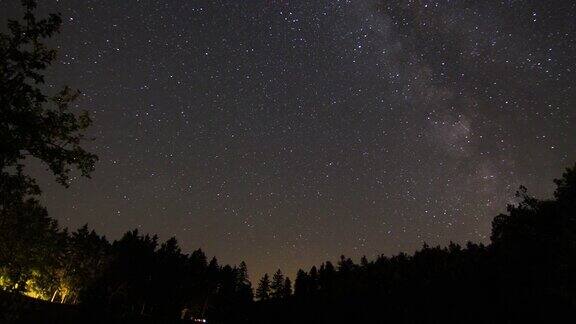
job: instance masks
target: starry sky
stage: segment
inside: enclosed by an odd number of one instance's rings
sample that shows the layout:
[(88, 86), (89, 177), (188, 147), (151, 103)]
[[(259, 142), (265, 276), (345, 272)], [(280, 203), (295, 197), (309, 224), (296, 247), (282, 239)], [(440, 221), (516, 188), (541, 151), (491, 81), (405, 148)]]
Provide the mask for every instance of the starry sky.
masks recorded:
[[(210, 256), (216, 255), (221, 263), (247, 262), (253, 280), (280, 267), (292, 277), (297, 269), (346, 255), (355, 258), (414, 251), (425, 242), (431, 245), (471, 241), (488, 243), (492, 218), (514, 201), (514, 192), (522, 183), (536, 196), (549, 198), (554, 188), (551, 180), (576, 161), (576, 1), (509, 0), (499, 1), (350, 0), (346, 1), (230, 0), (128, 1), (42, 0), (38, 13), (62, 12), (64, 29), (51, 43), (60, 50), (58, 60), (49, 72), (48, 88), (70, 85), (83, 91), (77, 106), (90, 112), (94, 120), (86, 147), (101, 157), (91, 179), (73, 177), (70, 189), (60, 187), (41, 165), (32, 163), (30, 170), (39, 177), (48, 211), (64, 225), (74, 228), (86, 223), (112, 240), (131, 228), (158, 234), (162, 240), (175, 235), (186, 253), (200, 247)], [(18, 13), (16, 0), (0, 0), (0, 18)]]

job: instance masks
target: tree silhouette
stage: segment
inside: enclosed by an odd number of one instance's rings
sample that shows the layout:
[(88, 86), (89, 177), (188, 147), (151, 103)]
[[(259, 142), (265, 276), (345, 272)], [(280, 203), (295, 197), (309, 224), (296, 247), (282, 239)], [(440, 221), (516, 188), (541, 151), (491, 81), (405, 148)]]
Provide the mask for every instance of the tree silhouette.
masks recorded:
[(319, 284), (321, 288), (327, 291), (329, 291), (333, 289), (333, 282), (335, 278), (336, 272), (336, 271), (333, 265), (330, 261), (327, 261), (320, 266), (319, 275)]
[(65, 87), (59, 92), (53, 95), (46, 94), (42, 85), (45, 81), (43, 72), (56, 59), (56, 51), (48, 48), (43, 41), (51, 37), (60, 30), (61, 18), (56, 14), (50, 14), (47, 18), (38, 20), (34, 14), (36, 1), (22, 0), (25, 11), (23, 21), (8, 20), (8, 33), (0, 33), (0, 116), (0, 152), (0, 171), (8, 173), (7, 168), (19, 167), (22, 171), (24, 166), (23, 161), (26, 156), (32, 156), (44, 162), (56, 177), (59, 183), (66, 185), (71, 166), (77, 167), (85, 177), (93, 170), (96, 156), (86, 151), (79, 145), (84, 138), (82, 133), (91, 123), (87, 113), (77, 115), (70, 111), (70, 104), (78, 97), (78, 92)]
[(517, 204), (508, 206), (507, 213), (494, 217), (490, 246), (468, 242), (464, 247), (452, 242), (446, 247), (424, 245), (412, 255), (401, 253), (393, 257), (381, 256), (372, 261), (362, 257), (357, 265), (349, 258), (341, 256), (337, 269), (329, 262), (310, 269), (309, 274), (300, 269), (296, 275), (294, 299), (280, 299), (276, 304), (263, 304), (254, 318), (254, 323), (268, 323), (270, 318), (276, 319), (276, 323), (345, 323), (356, 322), (377, 323), (386, 322), (415, 323), (437, 321), (452, 323), (479, 323), (560, 322), (576, 313), (576, 192), (576, 164), (555, 181), (554, 199), (542, 200), (530, 196), (525, 187), (520, 187), (517, 196), (519, 200)]
[(241, 261), (241, 262), (238, 269), (238, 282), (242, 284), (249, 285), (250, 283), (248, 274), (247, 265), (244, 261)]
[[(50, 276), (47, 269), (53, 268), (57, 261), (55, 253), (58, 247), (58, 235), (57, 222), (50, 218), (45, 210), (34, 198), (11, 206), (21, 208), (18, 210), (8, 209), (4, 215), (0, 229), (0, 236), (4, 239), (0, 239), (0, 275), (4, 281), (2, 285), (4, 289), (16, 291), (25, 291), (28, 280), (45, 280), (41, 277)], [(48, 288), (43, 291), (37, 291), (36, 294), (49, 295)]]
[(302, 297), (308, 295), (309, 291), (309, 283), (308, 285), (309, 279), (307, 273), (305, 272), (301, 269), (299, 269), (296, 276), (294, 288), (294, 292), (295, 296)]
[(60, 236), (62, 245), (58, 254), (58, 260), (57, 273), (59, 273), (57, 286), (53, 288), (52, 296), (51, 300), (54, 301), (59, 295), (61, 303), (69, 300), (76, 304), (84, 288), (92, 284), (104, 269), (107, 258), (109, 244), (104, 237), (99, 236), (94, 230), (90, 231), (87, 224), (76, 231), (67, 236), (67, 232)]
[[(85, 226), (74, 232), (59, 230), (56, 223), (35, 200), (27, 200), (29, 206), (11, 219), (15, 221), (11, 226), (20, 240), (1, 241), (3, 263), (12, 262), (10, 267), (2, 266), (2, 282), (4, 290), (23, 291), (35, 297), (67, 303), (81, 303), (88, 307), (108, 311), (123, 317), (135, 314), (166, 319), (177, 317), (185, 306), (194, 317), (208, 318), (214, 323), (271, 323), (313, 322), (317, 323), (382, 322), (384, 313), (386, 322), (428, 322), (431, 318), (453, 323), (462, 322), (473, 323), (550, 321), (555, 322), (568, 317), (576, 311), (576, 193), (576, 165), (557, 179), (554, 199), (540, 200), (530, 196), (526, 188), (521, 187), (518, 192), (518, 204), (508, 206), (507, 212), (494, 218), (490, 246), (468, 242), (464, 247), (452, 242), (446, 247), (424, 245), (411, 256), (403, 253), (390, 257), (381, 255), (373, 261), (363, 257), (357, 265), (349, 258), (341, 256), (337, 268), (329, 261), (297, 273), (292, 298), (290, 279), (278, 270), (271, 281), (267, 274), (260, 280), (256, 294), (258, 302), (254, 303), (247, 265), (243, 262), (238, 266), (220, 265), (215, 257), (208, 262), (206, 255), (199, 249), (187, 255), (182, 252), (175, 237), (161, 243), (156, 236), (144, 235), (135, 230), (127, 232), (122, 238), (111, 243)], [(11, 183), (13, 190), (21, 190), (17, 183)]]
[[(57, 260), (55, 254), (47, 250), (49, 246), (57, 245), (58, 240), (54, 238), (58, 223), (48, 218), (46, 211), (35, 197), (42, 193), (34, 178), (24, 172), (26, 157), (33, 157), (43, 162), (56, 177), (57, 181), (65, 187), (72, 167), (78, 169), (82, 175), (88, 177), (93, 169), (97, 157), (83, 149), (80, 144), (84, 138), (84, 132), (91, 122), (86, 113), (76, 114), (71, 111), (71, 103), (78, 97), (78, 92), (66, 87), (54, 94), (46, 94), (44, 72), (55, 59), (56, 51), (48, 48), (44, 42), (60, 30), (61, 20), (60, 15), (50, 14), (46, 19), (37, 19), (34, 14), (37, 1), (23, 0), (24, 16), (22, 20), (9, 20), (6, 32), (0, 33), (0, 220), (0, 274), (10, 282), (3, 285), (12, 289), (25, 290), (28, 281), (47, 282), (46, 277), (55, 278), (40, 270), (50, 268)], [(41, 296), (46, 291), (34, 291)], [(35, 273), (35, 278), (31, 278), (31, 273)]]
[(238, 272), (238, 291), (242, 299), (252, 301), (254, 297), (254, 295), (251, 283), (249, 279), (247, 265), (243, 260), (239, 265)]
[(271, 291), (271, 297), (277, 299), (281, 299), (284, 295), (284, 277), (282, 272), (279, 268), (273, 276), (272, 281), (270, 285)]
[(267, 300), (270, 298), (270, 280), (268, 274), (265, 274), (261, 279), (259, 282), (256, 292), (256, 298), (262, 301)]
[(290, 277), (286, 277), (283, 284), (281, 297), (284, 298), (289, 298), (292, 294), (292, 284), (290, 279), (288, 278)]
[(308, 289), (309, 293), (313, 294), (314, 293), (318, 290), (319, 286), (319, 278), (318, 271), (316, 267), (317, 266), (312, 266), (308, 274)]

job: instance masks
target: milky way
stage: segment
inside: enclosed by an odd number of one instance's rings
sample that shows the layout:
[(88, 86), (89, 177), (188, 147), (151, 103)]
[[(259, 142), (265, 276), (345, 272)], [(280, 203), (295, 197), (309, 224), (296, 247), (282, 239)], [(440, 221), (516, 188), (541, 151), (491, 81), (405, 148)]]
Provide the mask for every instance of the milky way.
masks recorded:
[[(113, 240), (131, 228), (158, 234), (163, 239), (176, 235), (185, 252), (200, 247), (228, 264), (246, 260), (254, 277), (281, 267), (291, 275), (299, 267), (307, 267), (344, 254), (354, 258), (413, 251), (425, 242), (431, 245), (471, 241), (488, 243), (491, 219), (513, 201), (516, 188), (524, 183), (535, 196), (548, 197), (554, 187), (551, 180), (576, 161), (575, 59), (576, 55), (576, 2), (566, 1), (89, 1), (43, 1), (39, 13), (62, 12), (64, 23), (62, 33), (51, 43), (59, 49), (59, 59), (48, 79), (49, 87), (67, 84), (83, 91), (77, 107), (90, 111), (94, 121), (87, 146), (101, 158), (91, 179), (74, 178), (69, 189), (59, 187), (39, 165), (30, 166), (44, 187), (44, 199), (52, 216), (71, 228), (87, 223)], [(0, 1), (1, 17), (15, 15), (16, 1)]]

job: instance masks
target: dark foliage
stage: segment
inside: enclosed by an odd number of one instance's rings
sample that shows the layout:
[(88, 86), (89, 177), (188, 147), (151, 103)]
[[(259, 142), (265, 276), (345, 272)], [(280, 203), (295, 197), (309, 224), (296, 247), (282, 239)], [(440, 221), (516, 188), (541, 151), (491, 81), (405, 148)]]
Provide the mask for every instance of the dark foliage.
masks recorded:
[[(74, 114), (70, 109), (72, 102), (78, 97), (78, 92), (66, 87), (54, 94), (46, 94), (45, 80), (43, 72), (56, 59), (56, 51), (47, 47), (43, 41), (58, 32), (61, 24), (60, 15), (52, 14), (47, 19), (38, 19), (33, 15), (37, 2), (30, 0), (23, 0), (24, 16), (21, 21), (8, 20), (8, 33), (0, 33), (0, 117), (0, 169), (4, 178), (13, 173), (18, 166), (21, 170), (24, 166), (23, 161), (29, 155), (45, 163), (61, 184), (66, 185), (72, 166), (77, 167), (85, 177), (93, 170), (96, 156), (86, 151), (79, 145), (84, 138), (83, 132), (90, 125), (91, 121), (86, 113)], [(27, 177), (28, 183), (33, 180)]]
[[(40, 296), (54, 289), (55, 278), (74, 280), (75, 275), (60, 267), (60, 273), (49, 273), (46, 269), (56, 269), (54, 265), (59, 259), (58, 254), (68, 237), (58, 232), (56, 222), (48, 217), (47, 212), (36, 197), (42, 193), (34, 178), (25, 172), (27, 158), (33, 158), (45, 164), (60, 184), (67, 186), (72, 168), (76, 168), (83, 176), (89, 177), (97, 157), (81, 147), (85, 131), (91, 122), (86, 112), (78, 114), (70, 110), (79, 93), (66, 87), (56, 93), (48, 94), (43, 73), (56, 58), (56, 51), (47, 47), (44, 42), (58, 32), (61, 24), (61, 17), (54, 13), (43, 19), (37, 19), (34, 14), (36, 0), (22, 0), (23, 16), (22, 20), (8, 20), (8, 25), (0, 35), (0, 275), (1, 285), (5, 290), (24, 291), (32, 282), (43, 288), (32, 293)], [(68, 293), (63, 293), (64, 299)]]
[(390, 322), (409, 323), (431, 322), (468, 323), (484, 323), (549, 322), (576, 315), (576, 165), (556, 181), (557, 187), (552, 200), (539, 200), (529, 196), (524, 187), (518, 192), (519, 204), (508, 207), (508, 213), (494, 217), (491, 245), (469, 243), (464, 246), (452, 243), (445, 247), (432, 247), (425, 245), (413, 255), (380, 256), (373, 261), (363, 257), (358, 264), (343, 255), (336, 265), (326, 262), (307, 271), (299, 270), (296, 276), (293, 295), (291, 281), (279, 270), (271, 278), (267, 275), (260, 279), (254, 302), (245, 262), (236, 267), (219, 265), (215, 258), (208, 262), (201, 249), (188, 254), (182, 253), (174, 237), (160, 244), (156, 236), (142, 235), (136, 230), (128, 232), (120, 239), (111, 243), (85, 226), (72, 233), (57, 230), (56, 224), (41, 211), (36, 218), (38, 225), (23, 224), (22, 236), (37, 233), (50, 242), (42, 252), (42, 258), (35, 258), (15, 251), (13, 256), (14, 272), (29, 273), (38, 292), (44, 292), (56, 302), (79, 304), (86, 314), (94, 314), (101, 310), (113, 318), (146, 318), (169, 321), (177, 320), (185, 307), (189, 316), (206, 318), (213, 323), (386, 323)]
[(391, 257), (381, 256), (372, 262), (363, 257), (359, 265), (342, 256), (336, 269), (328, 262), (307, 272), (299, 270), (296, 279), (294, 296), (270, 303), (260, 303), (254, 318), (254, 323), (488, 323), (555, 322), (576, 316), (576, 165), (555, 182), (557, 186), (553, 200), (539, 200), (528, 195), (523, 186), (518, 193), (519, 204), (508, 206), (508, 213), (497, 216), (493, 221), (492, 242), (487, 246), (471, 243), (463, 247), (453, 243), (444, 248), (424, 246), (412, 256), (401, 254)]
[(252, 290), (247, 277), (247, 269), (244, 262), (240, 267), (219, 266), (215, 258), (207, 264), (205, 255), (200, 249), (188, 254), (183, 254), (178, 246), (176, 239), (172, 238), (159, 245), (155, 236), (141, 235), (135, 230), (125, 234), (122, 238), (108, 246), (103, 266), (97, 279), (93, 281), (82, 291), (80, 300), (91, 307), (111, 310), (115, 313), (126, 314), (140, 314), (164, 318), (179, 318), (184, 307), (189, 309), (190, 315), (196, 318), (209, 317), (216, 321), (223, 321), (233, 316), (240, 317), (252, 300)]

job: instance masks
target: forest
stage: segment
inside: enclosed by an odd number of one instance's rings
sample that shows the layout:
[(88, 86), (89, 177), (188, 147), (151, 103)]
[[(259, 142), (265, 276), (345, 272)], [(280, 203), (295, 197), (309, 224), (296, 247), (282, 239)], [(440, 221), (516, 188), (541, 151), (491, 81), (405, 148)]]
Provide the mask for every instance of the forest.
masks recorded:
[(25, 15), (22, 21), (10, 20), (7, 34), (0, 34), (0, 285), (0, 321), (7, 323), (45, 322), (50, 323), (127, 323), (183, 323), (195, 320), (216, 323), (485, 323), (555, 322), (576, 316), (576, 165), (569, 167), (555, 182), (556, 188), (551, 199), (540, 199), (530, 195), (527, 188), (521, 186), (517, 193), (517, 203), (507, 206), (507, 213), (494, 216), (490, 241), (487, 245), (469, 242), (464, 246), (454, 243), (444, 246), (424, 246), (413, 254), (381, 255), (373, 260), (364, 257), (357, 263), (345, 256), (297, 272), (292, 280), (280, 270), (262, 278), (248, 278), (248, 264), (231, 265), (220, 264), (215, 257), (210, 258), (200, 249), (188, 253), (182, 250), (175, 237), (160, 242), (158, 236), (131, 230), (112, 242), (86, 225), (76, 230), (65, 229), (50, 215), (39, 199), (41, 190), (36, 180), (26, 172), (26, 158), (33, 157), (44, 162), (59, 184), (68, 187), (72, 168), (89, 178), (98, 157), (83, 148), (84, 132), (92, 122), (88, 115), (72, 111), (78, 92), (66, 87), (54, 95), (46, 94), (43, 71), (54, 61), (56, 53), (42, 42), (57, 33), (62, 21), (58, 14), (40, 20), (34, 16), (35, 1), (24, 0)]
[[(306, 271), (299, 270), (292, 285), (279, 269), (271, 278), (267, 275), (260, 279), (255, 290), (251, 287), (245, 262), (238, 266), (220, 265), (214, 257), (209, 261), (200, 249), (186, 255), (181, 251), (174, 237), (160, 244), (156, 236), (142, 235), (136, 230), (127, 232), (122, 238), (111, 243), (85, 226), (73, 232), (63, 230), (45, 213), (3, 215), (1, 285), (5, 293), (20, 293), (52, 302), (76, 305), (89, 314), (103, 312), (121, 321), (136, 315), (139, 320), (154, 318), (169, 322), (178, 320), (185, 307), (194, 318), (205, 318), (211, 323), (336, 323), (360, 322), (383, 323), (392, 321), (406, 323), (433, 322), (458, 322), (481, 323), (559, 320), (576, 312), (576, 166), (568, 169), (557, 181), (553, 200), (540, 200), (528, 195), (525, 187), (518, 190), (519, 204), (508, 206), (508, 212), (494, 217), (490, 245), (468, 243), (464, 246), (452, 243), (445, 247), (425, 245), (412, 255), (380, 256), (373, 261), (363, 257), (358, 264), (343, 255), (335, 264), (327, 261)], [(3, 296), (2, 312), (10, 319), (11, 299)]]

